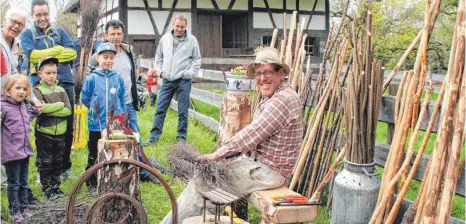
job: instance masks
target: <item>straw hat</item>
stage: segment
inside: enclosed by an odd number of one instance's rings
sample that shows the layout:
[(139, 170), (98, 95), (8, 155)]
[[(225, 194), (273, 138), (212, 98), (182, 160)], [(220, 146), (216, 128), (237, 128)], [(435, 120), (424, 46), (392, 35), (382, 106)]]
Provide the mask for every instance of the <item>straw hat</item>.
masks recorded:
[(284, 69), (285, 69), (285, 75), (288, 75), (290, 71), (289, 66), (281, 62), (280, 57), (280, 52), (275, 48), (269, 47), (265, 47), (260, 49), (256, 52), (256, 58), (254, 62), (254, 63), (248, 65), (247, 68), (247, 77), (251, 79), (255, 78), (254, 77), (255, 69), (255, 65), (260, 64), (274, 64), (279, 66)]

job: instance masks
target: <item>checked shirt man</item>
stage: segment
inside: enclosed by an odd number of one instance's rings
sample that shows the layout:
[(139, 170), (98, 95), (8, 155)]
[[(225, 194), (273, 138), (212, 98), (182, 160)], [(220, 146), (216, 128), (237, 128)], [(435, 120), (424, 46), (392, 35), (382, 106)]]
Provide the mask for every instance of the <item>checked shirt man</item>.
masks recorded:
[[(219, 160), (239, 154), (243, 154), (234, 159), (233, 163), (240, 162), (241, 166), (236, 166), (230, 171), (231, 176), (242, 178), (228, 180), (227, 185), (243, 196), (259, 190), (273, 189), (282, 186), (292, 176), (292, 172), (299, 155), (299, 150), (303, 135), (302, 107), (297, 93), (286, 83), (285, 78), (289, 71), (288, 66), (281, 63), (279, 53), (275, 48), (264, 48), (257, 53), (254, 67), (255, 73), (249, 75), (254, 77), (263, 97), (251, 123), (232, 137), (232, 139), (213, 153), (200, 156), (198, 160), (210, 161)], [(187, 187), (181, 194), (177, 201), (178, 205), (178, 223), (185, 219), (200, 214), (203, 200), (198, 192), (194, 181), (190, 181)], [(161, 223), (171, 223), (172, 217), (170, 212)], [(248, 152), (252, 156), (247, 156)]]

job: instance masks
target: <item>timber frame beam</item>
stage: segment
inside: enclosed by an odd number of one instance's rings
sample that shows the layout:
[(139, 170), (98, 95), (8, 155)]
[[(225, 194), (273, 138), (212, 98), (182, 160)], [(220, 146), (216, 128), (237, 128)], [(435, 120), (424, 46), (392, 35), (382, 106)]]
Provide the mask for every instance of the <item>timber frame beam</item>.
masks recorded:
[(168, 16), (162, 33), (165, 34), (171, 21), (173, 14), (173, 13), (175, 10), (178, 0), (174, 0)]
[(269, 16), (274, 29), (278, 28), (277, 27), (271, 12), (268, 2), (268, 0), (264, 0), (264, 3), (268, 12), (268, 14)]

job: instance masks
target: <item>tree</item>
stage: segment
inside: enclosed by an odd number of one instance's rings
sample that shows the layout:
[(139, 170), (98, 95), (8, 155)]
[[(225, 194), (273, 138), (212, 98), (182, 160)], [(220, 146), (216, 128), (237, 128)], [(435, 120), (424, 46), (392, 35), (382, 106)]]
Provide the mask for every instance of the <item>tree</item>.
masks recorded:
[[(424, 16), (424, 1), (416, 0), (381, 0), (379, 1), (373, 1), (371, 4), (373, 14), (372, 41), (374, 45), (374, 55), (381, 60), (387, 69), (392, 69), (415, 37), (422, 28)], [(428, 46), (428, 65), (433, 72), (443, 73), (447, 70), (449, 57), (449, 53), (456, 15), (457, 3), (455, 0), (444, 0)], [(356, 14), (358, 16), (363, 16), (364, 9), (367, 5), (368, 0), (358, 1), (353, 0), (348, 15)], [(347, 0), (334, 0), (332, 7), (332, 15), (340, 17), (343, 15), (342, 6)], [(417, 47), (411, 54), (402, 69), (412, 69), (417, 51)], [(347, 22), (351, 22), (350, 18)]]

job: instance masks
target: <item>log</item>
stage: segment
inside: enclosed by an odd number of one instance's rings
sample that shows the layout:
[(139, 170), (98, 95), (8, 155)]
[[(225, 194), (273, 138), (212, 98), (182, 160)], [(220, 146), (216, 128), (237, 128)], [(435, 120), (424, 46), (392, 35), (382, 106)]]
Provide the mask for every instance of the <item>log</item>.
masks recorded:
[[(126, 194), (140, 201), (139, 168), (131, 165), (124, 164), (120, 165), (113, 165), (107, 166), (97, 172), (98, 186), (98, 192), (99, 196), (112, 192)], [(137, 154), (138, 150), (136, 141), (131, 139), (121, 140), (114, 140), (100, 139), (98, 143), (98, 159), (99, 163), (109, 160), (118, 159), (131, 159), (137, 161)], [(121, 219), (122, 216), (127, 213), (129, 206), (120, 199), (111, 199), (103, 206), (102, 217), (105, 222), (115, 222)], [(133, 208), (131, 214), (128, 218), (129, 223), (139, 223), (137, 212)]]
[(226, 93), (223, 99), (223, 105), (221, 109), (220, 118), (219, 134), (220, 138), (219, 145), (223, 145), (230, 140), (233, 136), (235, 134), (251, 122), (251, 99), (249, 95), (234, 94)]

